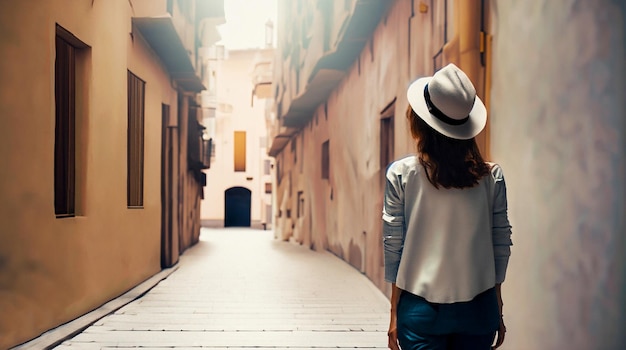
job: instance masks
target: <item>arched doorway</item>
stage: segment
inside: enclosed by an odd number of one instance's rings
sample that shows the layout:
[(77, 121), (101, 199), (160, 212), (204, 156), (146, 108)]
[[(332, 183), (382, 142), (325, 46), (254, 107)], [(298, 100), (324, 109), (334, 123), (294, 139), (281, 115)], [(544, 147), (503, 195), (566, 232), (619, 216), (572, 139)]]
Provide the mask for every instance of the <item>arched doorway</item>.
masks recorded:
[(225, 190), (225, 208), (224, 227), (230, 227), (234, 226), (241, 227), (250, 227), (251, 223), (251, 191), (243, 187), (233, 187)]

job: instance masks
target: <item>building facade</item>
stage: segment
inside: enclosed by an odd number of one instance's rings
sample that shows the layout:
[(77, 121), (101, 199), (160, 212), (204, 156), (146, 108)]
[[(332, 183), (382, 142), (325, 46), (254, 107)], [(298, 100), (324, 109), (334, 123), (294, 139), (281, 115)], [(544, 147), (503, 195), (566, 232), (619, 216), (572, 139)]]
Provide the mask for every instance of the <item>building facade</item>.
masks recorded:
[(202, 171), (207, 165), (196, 96), (204, 87), (197, 57), (198, 48), (216, 41), (206, 23), (223, 21), (223, 1), (170, 0), (34, 1), (5, 1), (0, 4), (0, 21), (2, 28), (0, 75), (0, 149), (3, 153), (4, 164), (0, 173), (0, 243), (0, 348), (6, 348), (29, 340), (48, 330), (88, 312), (135, 286), (163, 268), (174, 265), (183, 251), (198, 240), (200, 225), (200, 200), (206, 179)]
[[(205, 189), (205, 199), (202, 203), (202, 219), (203, 225), (212, 227), (249, 226), (269, 228), (271, 224), (271, 204), (272, 182), (271, 172), (272, 160), (267, 154), (267, 140), (266, 113), (270, 104), (267, 99), (271, 96), (271, 75), (274, 48), (269, 47), (262, 49), (250, 49), (230, 50), (224, 55), (217, 54), (209, 57), (222, 57), (209, 65), (211, 74), (215, 76), (215, 91), (208, 90), (204, 95), (208, 112), (204, 123), (207, 127), (205, 139), (211, 139), (214, 154), (210, 169), (206, 171), (207, 180), (211, 185)], [(223, 51), (217, 48), (216, 52)]]
[(618, 327), (624, 324), (625, 289), (624, 270), (624, 144), (625, 140), (624, 77), (624, 2), (607, 0), (595, 3), (565, 0), (523, 4), (495, 0), (297, 1), (281, 0), (279, 4), (277, 45), (274, 81), (275, 115), (271, 121), (269, 154), (276, 158), (275, 233), (278, 239), (294, 240), (313, 249), (329, 250), (368, 276), (386, 294), (390, 287), (383, 279), (381, 216), (385, 167), (393, 160), (415, 152), (406, 117), (406, 89), (411, 81), (452, 62), (468, 73), (490, 113), (487, 128), (476, 139), (485, 158), (502, 164), (509, 191), (509, 214), (513, 229), (513, 254), (503, 291), (508, 332), (504, 349), (548, 348), (553, 349), (622, 348), (626, 342)]
[[(447, 62), (456, 62), (475, 81), (479, 95), (484, 97), (486, 68), (479, 58), (487, 52), (480, 52), (481, 10), (480, 1), (460, 2), (458, 10), (468, 14), (468, 18), (453, 16), (452, 2), (436, 1), (431, 4), (415, 1), (321, 1), (279, 2), (278, 34), (275, 75), (276, 120), (271, 135), (270, 155), (275, 156), (277, 176), (275, 232), (280, 239), (293, 239), (316, 249), (328, 249), (367, 275), (383, 290), (388, 288), (383, 280), (383, 269), (380, 218), (385, 168), (396, 158), (415, 151), (404, 117), (407, 105), (405, 93), (409, 83), (418, 76), (430, 75)], [(479, 136), (479, 145), (487, 152), (486, 131)]]

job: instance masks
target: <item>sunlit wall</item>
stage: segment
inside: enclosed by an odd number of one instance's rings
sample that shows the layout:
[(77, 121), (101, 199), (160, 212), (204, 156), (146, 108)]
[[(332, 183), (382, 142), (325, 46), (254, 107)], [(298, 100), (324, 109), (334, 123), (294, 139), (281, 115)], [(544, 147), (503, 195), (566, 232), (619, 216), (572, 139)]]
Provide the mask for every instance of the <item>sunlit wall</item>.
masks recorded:
[[(234, 187), (244, 187), (251, 192), (250, 219), (253, 225), (261, 222), (265, 195), (265, 183), (272, 183), (268, 172), (266, 175), (265, 159), (269, 161), (266, 150), (265, 101), (254, 96), (253, 76), (255, 64), (260, 57), (272, 57), (272, 49), (244, 49), (230, 51), (227, 58), (218, 62), (215, 77), (216, 81), (217, 103), (214, 136), (215, 157), (212, 161), (211, 168), (206, 170), (208, 184), (202, 204), (202, 220), (206, 226), (223, 226), (226, 213), (225, 202), (225, 191)], [(235, 133), (239, 133), (244, 140), (243, 149), (236, 147)]]

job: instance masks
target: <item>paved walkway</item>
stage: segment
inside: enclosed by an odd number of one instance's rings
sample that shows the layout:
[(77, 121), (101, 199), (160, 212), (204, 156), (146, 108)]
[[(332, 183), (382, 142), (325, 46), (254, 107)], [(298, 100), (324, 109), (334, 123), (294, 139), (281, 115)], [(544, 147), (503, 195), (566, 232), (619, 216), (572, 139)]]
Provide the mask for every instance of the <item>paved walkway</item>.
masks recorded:
[(274, 240), (270, 231), (243, 229), (203, 229), (200, 242), (181, 257), (180, 268), (142, 297), (100, 320), (80, 334), (55, 348), (59, 350), (124, 349), (136, 348), (149, 349), (217, 349), (282, 348), (295, 349), (386, 348), (389, 303), (367, 278), (341, 260), (329, 253), (314, 252), (294, 244)]

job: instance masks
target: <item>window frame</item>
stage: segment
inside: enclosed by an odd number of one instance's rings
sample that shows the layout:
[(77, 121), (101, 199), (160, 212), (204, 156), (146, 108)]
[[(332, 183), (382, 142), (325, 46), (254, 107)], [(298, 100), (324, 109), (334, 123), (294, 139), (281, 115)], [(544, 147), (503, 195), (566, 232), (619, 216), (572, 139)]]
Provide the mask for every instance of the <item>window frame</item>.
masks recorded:
[(394, 160), (395, 144), (395, 109), (396, 97), (381, 111), (380, 118), (380, 161), (381, 183), (384, 184), (387, 166)]
[(329, 140), (326, 141), (321, 144), (321, 178), (324, 179), (328, 180), (330, 176), (330, 159), (329, 144)]
[(80, 73), (78, 66), (77, 57), (81, 51), (90, 47), (57, 23), (55, 29), (55, 66), (54, 70), (55, 120), (54, 169), (54, 209), (56, 218), (76, 217), (77, 213), (77, 150), (76, 146), (77, 140), (77, 78)]

